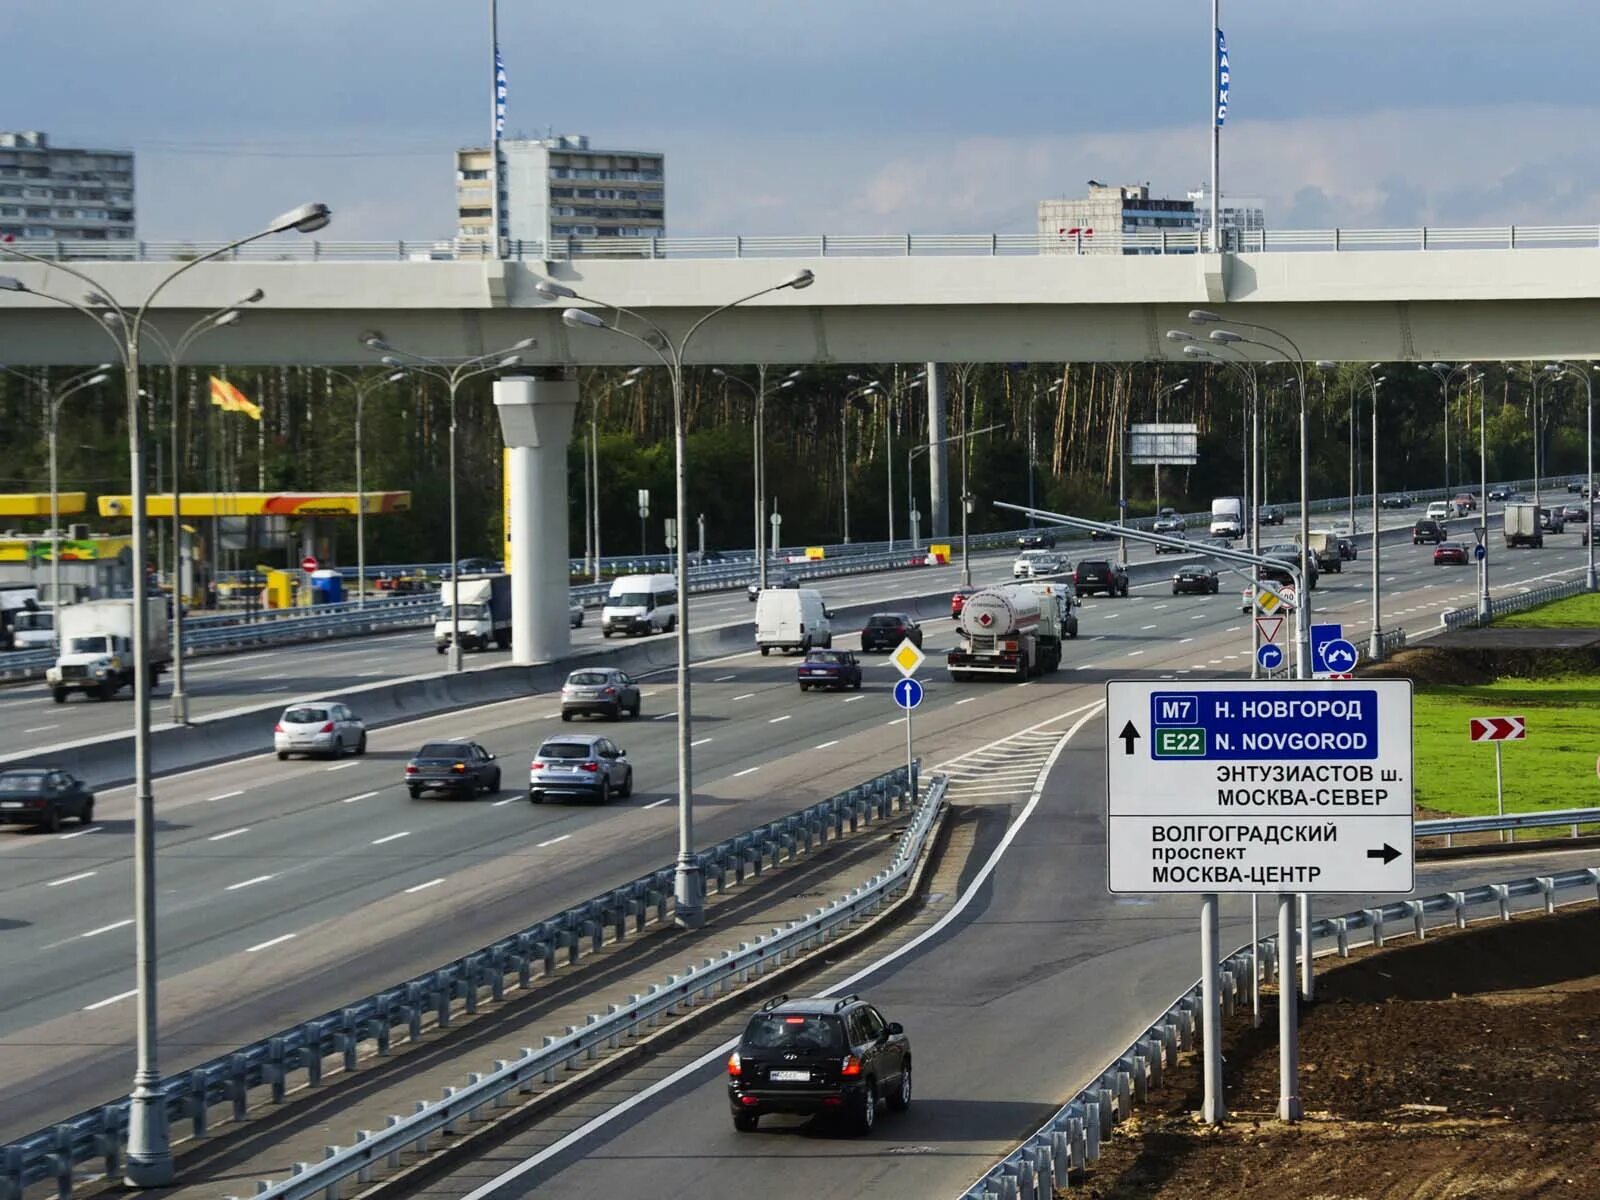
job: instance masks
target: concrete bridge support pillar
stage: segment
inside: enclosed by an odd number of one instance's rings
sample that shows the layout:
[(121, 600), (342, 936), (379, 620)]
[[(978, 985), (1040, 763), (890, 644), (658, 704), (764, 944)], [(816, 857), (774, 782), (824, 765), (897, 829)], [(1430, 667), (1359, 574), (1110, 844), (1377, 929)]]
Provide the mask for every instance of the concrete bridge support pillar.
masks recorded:
[(950, 520), (948, 470), (947, 420), (948, 402), (948, 369), (944, 364), (929, 362), (926, 366), (926, 389), (928, 401), (928, 463), (930, 487), (929, 523), (927, 533), (928, 540), (942, 540), (950, 537)]
[(570, 652), (569, 597), (569, 541), (567, 453), (579, 394), (574, 370), (555, 366), (533, 374), (499, 379), (493, 384), (494, 399), (507, 449), (505, 518), (508, 532), (507, 565), (512, 577), (513, 663), (524, 665), (556, 659)]

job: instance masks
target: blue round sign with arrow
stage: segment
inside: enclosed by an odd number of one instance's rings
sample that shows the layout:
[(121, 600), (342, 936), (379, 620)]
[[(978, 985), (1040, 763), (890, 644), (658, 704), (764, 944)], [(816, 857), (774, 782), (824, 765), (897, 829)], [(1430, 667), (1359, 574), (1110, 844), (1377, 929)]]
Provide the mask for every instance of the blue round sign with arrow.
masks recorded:
[(1275, 670), (1283, 664), (1284, 654), (1280, 647), (1272, 643), (1263, 643), (1258, 648), (1256, 654), (1256, 661), (1261, 668), (1267, 670)]
[(923, 699), (924, 689), (920, 682), (912, 678), (905, 678), (896, 683), (894, 689), (894, 697), (898, 706), (908, 711), (919, 706)]
[(1475, 560), (1482, 562), (1487, 556), (1487, 548), (1481, 543), (1475, 546), (1474, 550)]

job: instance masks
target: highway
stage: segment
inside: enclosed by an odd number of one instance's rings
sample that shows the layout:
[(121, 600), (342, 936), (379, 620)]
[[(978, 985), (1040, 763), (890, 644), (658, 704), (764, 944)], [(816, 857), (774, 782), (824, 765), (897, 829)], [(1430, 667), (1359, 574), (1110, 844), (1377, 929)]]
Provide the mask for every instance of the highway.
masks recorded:
[[(366, 759), (280, 763), (267, 754), (170, 777), (157, 786), (164, 1065), (169, 1071), (419, 971), (672, 859), (675, 843), (669, 672), (647, 679), (643, 718), (605, 727), (638, 764), (638, 792), (606, 809), (527, 805), (517, 785), (541, 735), (561, 728), (552, 699), (539, 696), (426, 719), (376, 733)], [(0, 1019), (0, 1132), (11, 1136), (120, 1092), (128, 1076), (132, 975), (130, 793), (104, 791), (91, 831), (0, 833), (0, 960), (9, 1002)], [(888, 691), (893, 669), (874, 659), (862, 694), (800, 694), (793, 683), (793, 660), (746, 653), (695, 666), (697, 841), (709, 844), (893, 766), (901, 752)], [(1238, 671), (1248, 658), (1248, 627), (1231, 589), (1213, 597), (1172, 597), (1163, 578), (1138, 587), (1130, 600), (1091, 600), (1082, 608), (1083, 628), (1060, 674), (1026, 684), (950, 684), (937, 667), (937, 651), (949, 644), (949, 620), (927, 623), (929, 695), (915, 726), (933, 763), (980, 748), (1076, 703), (1093, 700), (1108, 675)], [(474, 802), (408, 798), (400, 782), (401, 761), (422, 738), (472, 736), (503, 756), (507, 789)], [(1432, 566), (1429, 547), (1388, 551), (1383, 583), (1391, 613), (1456, 605), (1473, 593), (1473, 572)], [(1369, 583), (1363, 558), (1318, 588), (1319, 615), (1337, 612), (1359, 636)], [(1578, 546), (1571, 544), (1510, 558), (1507, 573), (1518, 579), (1578, 569)], [(53, 1071), (43, 1099), (25, 1085)]]

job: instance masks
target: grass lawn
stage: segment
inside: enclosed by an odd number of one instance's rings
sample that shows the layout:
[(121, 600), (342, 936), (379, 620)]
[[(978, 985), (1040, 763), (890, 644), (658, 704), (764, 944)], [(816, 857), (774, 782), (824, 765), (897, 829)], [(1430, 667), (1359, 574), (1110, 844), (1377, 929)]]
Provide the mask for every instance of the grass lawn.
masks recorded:
[(1494, 623), (1496, 627), (1531, 628), (1600, 628), (1600, 593), (1587, 593), (1549, 603), (1528, 611), (1497, 618)]
[(1502, 744), (1506, 812), (1600, 806), (1600, 780), (1596, 774), (1596, 760), (1600, 753), (1600, 676), (1573, 676), (1539, 681), (1506, 679), (1484, 686), (1418, 685), (1414, 698), (1414, 743), (1415, 797), (1419, 806), (1458, 815), (1493, 814), (1496, 806), (1493, 744), (1469, 742), (1469, 718), (1476, 716), (1524, 716), (1527, 721), (1526, 739)]

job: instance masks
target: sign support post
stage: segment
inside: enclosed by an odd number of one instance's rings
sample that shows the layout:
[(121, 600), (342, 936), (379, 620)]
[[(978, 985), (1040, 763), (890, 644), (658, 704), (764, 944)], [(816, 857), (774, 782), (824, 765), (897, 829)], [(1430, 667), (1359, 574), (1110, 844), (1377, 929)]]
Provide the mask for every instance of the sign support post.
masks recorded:
[(896, 703), (903, 709), (906, 729), (906, 758), (908, 783), (911, 790), (911, 802), (914, 807), (917, 801), (917, 784), (914, 767), (912, 719), (913, 711), (922, 700), (923, 688), (913, 677), (927, 657), (917, 644), (906, 638), (890, 654), (891, 662), (903, 676), (894, 688)]
[(1218, 897), (1216, 893), (1206, 893), (1201, 896), (1200, 931), (1200, 947), (1202, 962), (1202, 1043), (1204, 1092), (1202, 1118), (1208, 1124), (1220, 1124), (1227, 1117), (1222, 1081), (1221, 1050), (1221, 1021), (1218, 952)]
[(1298, 1004), (1293, 972), (1295, 949), (1294, 895), (1290, 893), (1281, 893), (1278, 898), (1278, 945), (1279, 967), (1278, 978), (1280, 1057), (1280, 1092), (1277, 1116), (1281, 1121), (1298, 1122), (1303, 1115), (1298, 1089)]
[(1261, 975), (1260, 961), (1259, 894), (1251, 893), (1251, 945), (1250, 958), (1252, 974), (1251, 990), (1252, 1012), (1252, 1028), (1259, 1028), (1261, 1024), (1260, 993)]
[[(1496, 740), (1494, 744), (1495, 752), (1497, 815), (1503, 818), (1504, 814), (1502, 752), (1502, 741)], [(1503, 842), (1506, 838), (1506, 831), (1502, 829), (1499, 833), (1499, 839)]]

